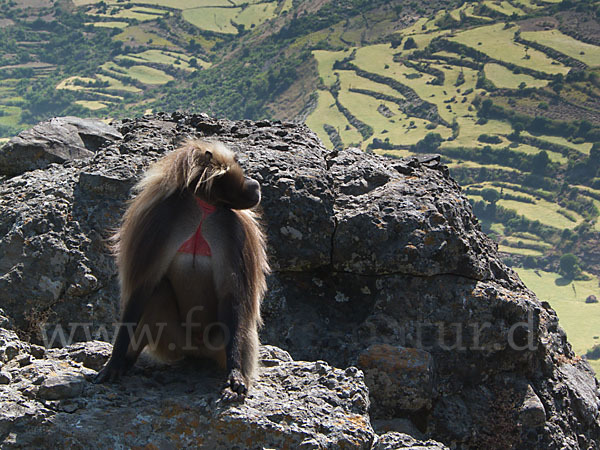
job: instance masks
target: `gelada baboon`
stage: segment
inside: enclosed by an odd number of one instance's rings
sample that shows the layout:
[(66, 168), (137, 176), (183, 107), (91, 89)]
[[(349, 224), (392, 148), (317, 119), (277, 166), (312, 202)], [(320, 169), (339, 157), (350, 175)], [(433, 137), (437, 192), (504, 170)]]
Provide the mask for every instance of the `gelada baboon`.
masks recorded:
[(269, 271), (263, 234), (257, 221), (258, 213), (249, 209), (258, 205), (261, 199), (259, 182), (245, 176), (233, 153), (222, 144), (191, 140), (152, 165), (135, 189), (138, 193), (129, 205), (120, 228), (114, 238), (114, 247), (120, 276), (122, 321), (117, 333), (111, 357), (96, 377), (96, 382), (112, 381), (131, 368), (144, 347), (162, 360), (174, 361), (188, 355), (213, 358), (227, 369), (228, 377), (221, 397), (226, 400), (243, 400), (252, 381), (258, 361), (258, 328), (261, 324), (260, 303), (266, 289), (265, 276)]

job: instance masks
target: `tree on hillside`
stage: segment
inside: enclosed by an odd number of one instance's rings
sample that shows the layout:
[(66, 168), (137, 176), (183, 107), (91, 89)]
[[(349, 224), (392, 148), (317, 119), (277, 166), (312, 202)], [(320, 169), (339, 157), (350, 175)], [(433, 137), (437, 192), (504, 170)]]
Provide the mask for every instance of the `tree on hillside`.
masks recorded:
[(424, 152), (435, 152), (440, 146), (443, 139), (439, 133), (428, 132), (423, 139), (419, 141), (415, 144), (411, 146), (411, 151)]
[(490, 203), (490, 204), (494, 204), (499, 200), (501, 196), (499, 192), (495, 189), (491, 188), (486, 188), (481, 191), (483, 199)]
[(578, 275), (581, 270), (579, 266), (579, 262), (578, 257), (571, 253), (565, 253), (560, 259), (560, 272), (565, 278), (569, 279), (573, 279)]
[(417, 45), (415, 41), (412, 37), (408, 37), (405, 42), (403, 48), (406, 50), (417, 48)]
[(532, 172), (536, 174), (543, 175), (546, 171), (547, 168), (550, 161), (547, 151), (542, 150), (532, 158)]
[(595, 142), (590, 150), (590, 151), (588, 160), (590, 164), (596, 166), (600, 165), (600, 142)]
[(400, 35), (393, 35), (390, 42), (392, 48), (395, 49), (399, 47), (401, 45), (403, 37)]
[(481, 191), (482, 198), (488, 203), (485, 208), (485, 212), (484, 216), (493, 221), (496, 218), (497, 208), (496, 202), (500, 199), (501, 195), (496, 189), (490, 188), (486, 188)]

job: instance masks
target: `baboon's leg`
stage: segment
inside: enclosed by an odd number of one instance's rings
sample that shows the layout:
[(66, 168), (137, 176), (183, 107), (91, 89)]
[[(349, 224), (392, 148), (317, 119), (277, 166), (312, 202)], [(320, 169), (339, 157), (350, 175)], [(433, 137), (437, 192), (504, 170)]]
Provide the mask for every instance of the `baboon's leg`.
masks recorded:
[(219, 321), (225, 325), (229, 332), (229, 338), (226, 347), (226, 366), (228, 374), (226, 384), (222, 392), (222, 399), (229, 401), (235, 401), (244, 399), (254, 375), (255, 365), (258, 348), (258, 337), (255, 324), (250, 323), (242, 317), (242, 307), (235, 295), (230, 294), (219, 303)]
[[(177, 351), (178, 339), (182, 340), (177, 329), (181, 327), (178, 320), (177, 304), (172, 290), (167, 280), (163, 280), (158, 284), (153, 293), (145, 298), (142, 294), (136, 292), (125, 306), (122, 319), (113, 348), (111, 357), (103, 369), (99, 372), (94, 381), (98, 383), (116, 380), (134, 365), (139, 355), (144, 348), (149, 345), (154, 348), (164, 342), (165, 353), (167, 357)], [(172, 336), (174, 332), (176, 336)]]
[(127, 355), (133, 333), (136, 328), (143, 313), (144, 307), (144, 298), (147, 294), (140, 289), (135, 291), (125, 304), (117, 335), (113, 345), (113, 352), (107, 364), (103, 367), (94, 380), (95, 383), (102, 383), (106, 381), (114, 381), (129, 369), (135, 362), (135, 360), (128, 359)]
[(156, 290), (136, 332), (136, 336), (142, 345), (128, 349), (133, 355), (137, 351), (136, 359), (143, 348), (147, 346), (151, 352), (161, 359), (172, 362), (181, 359), (184, 354), (182, 350), (187, 348), (194, 343), (185, 341), (191, 338), (187, 336), (180, 317), (178, 305), (175, 294), (169, 281), (164, 279)]

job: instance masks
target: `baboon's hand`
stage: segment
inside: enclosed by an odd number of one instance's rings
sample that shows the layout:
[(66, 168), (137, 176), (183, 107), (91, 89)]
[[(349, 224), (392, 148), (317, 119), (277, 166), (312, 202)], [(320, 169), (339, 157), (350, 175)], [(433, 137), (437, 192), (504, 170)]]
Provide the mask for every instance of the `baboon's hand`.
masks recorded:
[(111, 358), (102, 369), (98, 373), (94, 379), (93, 382), (97, 384), (108, 382), (114, 382), (129, 369), (128, 365), (126, 364), (116, 362)]
[(245, 399), (248, 389), (244, 378), (239, 370), (235, 369), (230, 372), (224, 387), (221, 392), (221, 400), (225, 402), (229, 402), (242, 401)]

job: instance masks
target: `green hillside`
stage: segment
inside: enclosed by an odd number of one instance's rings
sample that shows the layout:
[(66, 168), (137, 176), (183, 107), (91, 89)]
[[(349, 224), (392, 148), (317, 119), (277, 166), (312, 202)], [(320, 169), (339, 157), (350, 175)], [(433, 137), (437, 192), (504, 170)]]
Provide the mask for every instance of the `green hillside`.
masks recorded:
[[(356, 147), (397, 158), (420, 153), (440, 153), (469, 199), (486, 232), (497, 241), (507, 263), (516, 267), (541, 298), (549, 300), (565, 318), (564, 325), (578, 333), (576, 318), (595, 306), (585, 305), (584, 290), (600, 297), (597, 279), (600, 271), (600, 0), (457, 0), (393, 1), (373, 0), (191, 0), (104, 0), (0, 0), (0, 140), (46, 118), (66, 114), (115, 118), (153, 111), (193, 110), (234, 119), (265, 117), (305, 121), (330, 148)], [(545, 288), (555, 285), (562, 272), (572, 286), (586, 285), (570, 300), (556, 298)], [(574, 338), (577, 351), (591, 351), (596, 338), (587, 332)], [(574, 254), (578, 265), (568, 274), (560, 264), (564, 254)], [(600, 324), (596, 313), (585, 315), (591, 328)]]

